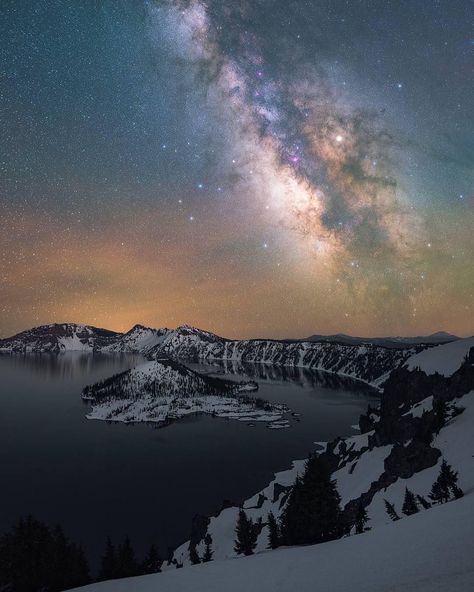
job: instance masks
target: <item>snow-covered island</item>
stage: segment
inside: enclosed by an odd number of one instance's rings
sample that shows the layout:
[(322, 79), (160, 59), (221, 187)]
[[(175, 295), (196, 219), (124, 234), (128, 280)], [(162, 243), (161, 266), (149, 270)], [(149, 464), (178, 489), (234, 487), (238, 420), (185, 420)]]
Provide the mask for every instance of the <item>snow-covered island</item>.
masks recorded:
[(249, 393), (259, 390), (256, 382), (237, 382), (201, 374), (175, 361), (167, 359), (149, 361), (132, 369), (85, 388), (82, 394), (83, 399), (92, 403), (92, 410), (86, 416), (90, 419), (127, 423), (142, 422), (164, 424), (188, 415), (202, 413), (222, 418), (250, 422), (265, 422), (271, 425), (281, 426), (284, 413), (289, 411), (286, 406), (271, 404)]

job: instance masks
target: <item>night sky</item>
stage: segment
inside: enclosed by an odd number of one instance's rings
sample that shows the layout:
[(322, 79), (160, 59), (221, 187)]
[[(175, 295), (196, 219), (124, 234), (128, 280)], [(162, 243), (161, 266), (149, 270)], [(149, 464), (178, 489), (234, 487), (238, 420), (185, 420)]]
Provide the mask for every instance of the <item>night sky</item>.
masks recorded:
[(474, 334), (474, 3), (470, 0), (212, 0), (204, 1), (74, 0), (2, 0), (0, 7), (0, 336), (48, 322), (83, 322), (123, 331), (138, 322), (156, 327), (191, 324), (231, 337), (291, 337), (340, 332), (362, 335), (425, 334), (442, 329), (463, 335)]

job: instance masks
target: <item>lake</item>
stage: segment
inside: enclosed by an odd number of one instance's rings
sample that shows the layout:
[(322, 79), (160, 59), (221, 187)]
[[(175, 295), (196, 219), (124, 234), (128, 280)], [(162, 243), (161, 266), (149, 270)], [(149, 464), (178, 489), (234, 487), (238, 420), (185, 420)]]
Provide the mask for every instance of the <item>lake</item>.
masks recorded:
[(140, 424), (128, 425), (85, 420), (89, 407), (80, 398), (82, 387), (141, 363), (141, 356), (123, 355), (112, 356), (72, 353), (61, 355), (0, 355), (0, 532), (4, 531), (21, 515), (31, 514), (51, 524), (60, 523), (72, 539), (83, 544), (95, 570), (107, 536), (118, 542), (128, 533), (139, 555), (154, 541), (165, 555), (167, 547), (174, 547), (188, 538), (193, 515), (216, 513), (225, 499), (239, 503), (254, 494), (271, 480), (274, 472), (288, 468), (292, 460), (305, 457), (315, 442), (355, 433), (351, 427), (375, 398), (373, 393), (355, 383), (339, 380), (332, 375), (255, 366), (209, 365), (189, 364), (194, 368), (214, 374), (228, 374), (235, 378), (256, 380), (259, 384), (259, 396), (271, 401), (285, 403), (299, 416), (288, 415), (291, 425), (290, 429), (270, 430), (264, 425), (248, 426), (245, 422), (231, 421), (205, 416), (189, 417), (163, 428)]

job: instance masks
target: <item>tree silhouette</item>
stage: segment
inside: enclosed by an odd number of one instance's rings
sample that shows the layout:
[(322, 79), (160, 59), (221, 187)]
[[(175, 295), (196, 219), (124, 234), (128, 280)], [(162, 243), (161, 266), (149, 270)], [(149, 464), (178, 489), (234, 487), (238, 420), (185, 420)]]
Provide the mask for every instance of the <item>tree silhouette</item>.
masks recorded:
[(317, 453), (310, 455), (305, 465), (303, 476), (297, 478), (290, 492), (289, 497), (281, 518), (281, 533), (283, 543), (288, 545), (313, 544), (329, 541), (341, 537), (344, 531), (340, 507), (340, 498), (330, 472), (328, 465)]
[(237, 554), (249, 555), (253, 554), (257, 540), (257, 532), (251, 518), (248, 518), (244, 510), (241, 507), (239, 514), (235, 532), (236, 532), (236, 538), (234, 548)]
[(207, 562), (212, 561), (213, 556), (212, 543), (212, 539), (211, 534), (207, 533), (204, 540), (205, 544), (205, 548), (203, 557), (202, 561)]
[(268, 548), (275, 549), (280, 546), (280, 535), (279, 526), (277, 521), (272, 511), (268, 515), (268, 526), (269, 530), (268, 541)]
[(404, 502), (402, 507), (402, 511), (406, 516), (412, 515), (420, 511), (419, 510), (415, 496), (412, 491), (410, 491), (406, 486), (405, 493)]

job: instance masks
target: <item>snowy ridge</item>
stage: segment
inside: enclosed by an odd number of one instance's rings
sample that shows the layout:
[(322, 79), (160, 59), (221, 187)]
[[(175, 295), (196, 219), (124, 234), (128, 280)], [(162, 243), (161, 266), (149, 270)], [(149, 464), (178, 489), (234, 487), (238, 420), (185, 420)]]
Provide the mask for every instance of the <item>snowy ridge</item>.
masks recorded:
[(187, 327), (180, 327), (166, 336), (161, 344), (149, 352), (151, 357), (166, 355), (175, 359), (198, 361), (222, 361), (256, 363), (277, 366), (297, 367), (335, 373), (368, 383), (378, 388), (393, 369), (400, 366), (411, 356), (422, 349), (422, 346), (398, 349), (369, 344), (360, 344), (354, 345), (324, 342), (288, 342), (268, 340), (247, 340), (233, 341)]
[(169, 329), (157, 329), (149, 328), (138, 324), (121, 336), (113, 343), (101, 349), (102, 353), (116, 353), (120, 352), (133, 353), (139, 353), (145, 355), (163, 342), (169, 332)]
[(407, 361), (407, 367), (410, 369), (418, 368), (429, 375), (436, 373), (436, 372), (445, 376), (451, 376), (460, 366), (471, 348), (474, 347), (474, 337), (462, 339), (445, 345), (434, 347), (411, 356)]
[(398, 348), (369, 343), (343, 343), (320, 341), (230, 340), (185, 324), (173, 330), (148, 328), (138, 324), (125, 334), (84, 325), (64, 324), (38, 327), (0, 341), (0, 353), (42, 353), (46, 352), (59, 353), (66, 351), (85, 351), (107, 353), (125, 352), (142, 354), (151, 359), (170, 358), (177, 360), (210, 362), (217, 361), (264, 364), (282, 367), (295, 367), (332, 373), (358, 380), (379, 388), (394, 368), (398, 368), (419, 352), (430, 346), (426, 344), (409, 346), (402, 344)]
[(116, 340), (122, 334), (111, 331), (86, 325), (70, 323), (54, 324), (38, 327), (25, 331), (7, 339), (0, 340), (0, 352), (9, 353), (60, 353), (70, 351), (92, 352), (101, 350)]
[(204, 413), (223, 418), (244, 421), (256, 421), (275, 422), (282, 420), (283, 414), (288, 409), (281, 405), (271, 405), (263, 400), (243, 394), (259, 389), (256, 383), (239, 383), (202, 375), (176, 362), (168, 360), (161, 360), (146, 363), (84, 389), (83, 399), (92, 403), (92, 409), (86, 418), (127, 423), (138, 422), (149, 422), (165, 424), (171, 420), (198, 413)]

